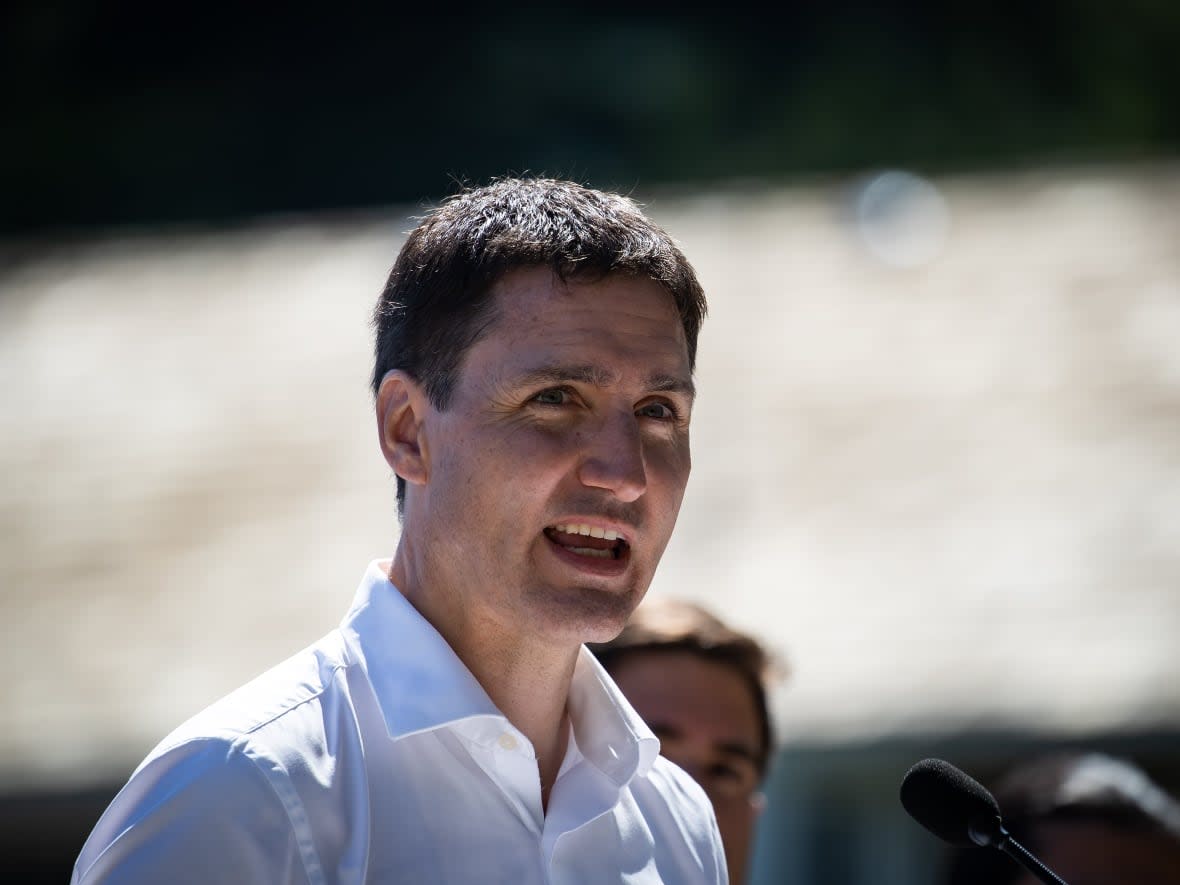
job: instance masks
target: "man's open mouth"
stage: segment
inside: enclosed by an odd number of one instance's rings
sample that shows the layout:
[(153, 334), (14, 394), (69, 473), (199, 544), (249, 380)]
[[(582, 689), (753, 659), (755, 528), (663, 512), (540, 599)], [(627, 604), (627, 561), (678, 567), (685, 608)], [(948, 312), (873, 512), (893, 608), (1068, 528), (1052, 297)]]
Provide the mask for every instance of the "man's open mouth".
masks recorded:
[(628, 551), (628, 544), (617, 532), (583, 524), (559, 524), (545, 529), (544, 533), (552, 542), (572, 553), (584, 556), (605, 559), (619, 559)]

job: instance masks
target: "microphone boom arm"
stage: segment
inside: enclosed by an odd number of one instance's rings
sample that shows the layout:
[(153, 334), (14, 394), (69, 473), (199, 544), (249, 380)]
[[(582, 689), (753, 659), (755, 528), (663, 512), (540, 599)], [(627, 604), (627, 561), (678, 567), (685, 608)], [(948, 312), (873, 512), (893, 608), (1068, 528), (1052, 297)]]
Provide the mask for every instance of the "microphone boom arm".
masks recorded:
[(981, 847), (993, 847), (1005, 853), (1045, 885), (1069, 885), (1058, 876), (1011, 836), (1003, 826), (1000, 816), (979, 816), (969, 821), (968, 834), (972, 842)]

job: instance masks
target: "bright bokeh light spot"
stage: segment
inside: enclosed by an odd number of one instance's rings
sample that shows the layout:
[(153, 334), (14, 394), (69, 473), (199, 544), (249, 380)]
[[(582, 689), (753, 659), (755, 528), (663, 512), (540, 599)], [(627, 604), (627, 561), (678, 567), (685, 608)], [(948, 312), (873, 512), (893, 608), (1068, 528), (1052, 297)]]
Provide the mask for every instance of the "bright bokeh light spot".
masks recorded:
[(935, 185), (922, 177), (907, 172), (894, 170), (880, 173), (867, 180), (857, 193), (854, 202), (857, 229), (864, 245), (875, 257), (887, 264), (898, 267), (917, 267), (933, 261), (944, 249), (950, 225), (950, 214), (947, 202)]

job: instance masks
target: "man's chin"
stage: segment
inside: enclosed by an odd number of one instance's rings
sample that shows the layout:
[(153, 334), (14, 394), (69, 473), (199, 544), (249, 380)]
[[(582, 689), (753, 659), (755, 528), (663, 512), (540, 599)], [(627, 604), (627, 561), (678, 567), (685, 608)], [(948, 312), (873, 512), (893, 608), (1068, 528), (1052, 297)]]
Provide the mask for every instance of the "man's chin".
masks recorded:
[(632, 613), (643, 597), (643, 593), (636, 588), (621, 590), (605, 590), (601, 588), (580, 587), (546, 593), (545, 607), (555, 632), (562, 634), (572, 642), (585, 643), (607, 642), (616, 637), (623, 629)]

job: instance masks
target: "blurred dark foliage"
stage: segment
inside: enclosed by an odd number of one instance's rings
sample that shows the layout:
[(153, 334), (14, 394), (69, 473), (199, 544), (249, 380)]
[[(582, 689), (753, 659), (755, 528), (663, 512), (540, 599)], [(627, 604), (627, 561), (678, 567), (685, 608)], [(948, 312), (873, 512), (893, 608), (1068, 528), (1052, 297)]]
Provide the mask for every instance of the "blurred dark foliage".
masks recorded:
[(789, 5), (729, 3), (709, 9), (680, 4), (511, 6), (460, 4), (201, 3), (11, 0), (0, 13), (0, 69), (4, 76), (4, 133), (0, 145), (0, 230), (11, 233), (112, 225), (224, 220), (267, 213), (361, 207), (435, 199), (455, 189), (455, 182), (514, 172), (545, 172), (622, 190), (743, 179), (768, 181), (893, 164), (934, 172), (1035, 163), (1150, 159), (1177, 154), (1180, 141), (1180, 5), (1166, 0), (882, 4), (837, 2)]

